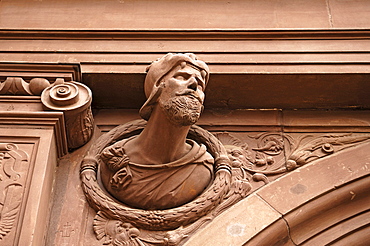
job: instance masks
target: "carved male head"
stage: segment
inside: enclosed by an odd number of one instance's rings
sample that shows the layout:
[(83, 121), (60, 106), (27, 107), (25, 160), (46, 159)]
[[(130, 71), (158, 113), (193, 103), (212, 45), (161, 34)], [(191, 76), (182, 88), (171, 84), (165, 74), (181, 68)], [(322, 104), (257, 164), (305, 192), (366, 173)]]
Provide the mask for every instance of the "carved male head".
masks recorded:
[(140, 111), (140, 116), (148, 121), (154, 108), (159, 106), (164, 112), (169, 120), (178, 125), (192, 125), (197, 121), (203, 108), (204, 92), (209, 76), (209, 70), (207, 65), (203, 62), (197, 59), (194, 54), (175, 54), (169, 53), (160, 59), (154, 62), (148, 67), (144, 87), (147, 100)]

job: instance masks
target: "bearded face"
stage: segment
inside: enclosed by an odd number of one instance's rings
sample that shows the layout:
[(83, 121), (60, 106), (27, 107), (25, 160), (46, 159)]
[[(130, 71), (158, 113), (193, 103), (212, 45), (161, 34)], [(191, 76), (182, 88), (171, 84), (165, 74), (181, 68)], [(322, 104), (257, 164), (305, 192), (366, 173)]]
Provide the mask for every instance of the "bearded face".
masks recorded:
[(196, 98), (190, 95), (184, 95), (180, 96), (175, 96), (170, 98), (165, 101), (159, 99), (159, 104), (162, 109), (169, 120), (174, 124), (182, 126), (187, 126), (195, 124), (198, 120), (202, 111), (203, 107), (200, 101)]
[(198, 69), (188, 65), (185, 62), (169, 72), (161, 81), (161, 93), (157, 101), (160, 108), (164, 113), (169, 121), (174, 124), (180, 126), (189, 126), (197, 122), (199, 118), (203, 108), (205, 82), (200, 71)]

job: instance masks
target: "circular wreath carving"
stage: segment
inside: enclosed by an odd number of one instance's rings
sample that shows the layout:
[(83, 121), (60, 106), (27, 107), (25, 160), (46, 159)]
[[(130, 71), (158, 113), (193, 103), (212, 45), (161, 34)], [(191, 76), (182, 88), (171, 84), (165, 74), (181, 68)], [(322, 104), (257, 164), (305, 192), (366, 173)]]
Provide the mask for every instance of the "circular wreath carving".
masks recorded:
[(139, 134), (145, 127), (147, 121), (141, 120), (136, 120), (117, 127), (98, 138), (94, 145), (92, 145), (87, 155), (82, 162), (80, 175), (82, 183), (82, 187), (89, 204), (97, 211), (102, 211), (112, 219), (116, 219), (128, 222), (139, 228), (150, 230), (172, 230), (193, 222), (213, 210), (223, 199), (226, 193), (229, 191), (231, 179), (231, 166), (225, 148), (217, 138), (209, 132), (195, 125), (191, 127), (187, 137), (205, 145), (208, 151), (214, 158), (215, 177), (212, 183), (208, 186), (204, 192), (195, 199), (181, 206), (169, 209), (161, 210), (147, 210), (132, 208), (115, 200), (102, 189), (98, 181), (98, 173), (99, 159), (98, 157), (105, 147), (109, 146), (120, 140)]

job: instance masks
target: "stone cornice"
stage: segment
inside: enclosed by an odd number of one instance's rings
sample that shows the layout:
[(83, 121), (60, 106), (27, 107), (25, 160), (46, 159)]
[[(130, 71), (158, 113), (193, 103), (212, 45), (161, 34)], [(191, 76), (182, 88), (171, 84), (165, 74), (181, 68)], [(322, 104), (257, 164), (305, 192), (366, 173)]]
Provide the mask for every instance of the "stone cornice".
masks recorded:
[(8, 61), (10, 62), (0, 62), (0, 81), (3, 82), (8, 77), (20, 77), (27, 82), (30, 82), (31, 79), (38, 78), (44, 78), (48, 80), (52, 83), (58, 78), (62, 78), (66, 81), (81, 81), (81, 70), (79, 64), (62, 64), (42, 62), (43, 63), (35, 63), (37, 62), (27, 63), (14, 62)]
[(222, 39), (229, 40), (249, 40), (282, 39), (286, 40), (295, 39), (315, 40), (326, 39), (370, 39), (370, 29), (280, 29), (263, 30), (225, 29), (167, 29), (145, 30), (91, 30), (85, 29), (65, 30), (9, 29), (2, 29), (0, 32), (0, 39), (26, 39), (30, 38), (35, 39), (75, 39), (122, 40), (128, 40), (132, 39), (137, 40), (185, 40), (218, 40)]
[[(93, 108), (140, 108), (145, 99), (142, 88), (146, 68), (151, 62), (167, 52), (192, 52), (209, 64), (211, 75), (205, 104), (206, 108), (225, 108), (229, 109), (262, 108), (306, 109), (317, 108), (370, 108), (369, 98), (365, 92), (368, 87), (370, 59), (370, 29), (283, 29), (279, 30), (195, 29), (178, 30), (174, 29), (134, 30), (105, 30), (71, 29), (67, 30), (35, 29), (2, 29), (0, 33), (1, 38), (0, 43), (0, 76), (5, 80), (2, 70), (8, 73), (8, 66), (25, 66), (29, 64), (41, 66), (72, 64), (72, 67), (81, 68), (74, 74), (81, 74), (81, 79), (73, 77), (72, 81), (81, 81), (90, 87), (94, 95)], [(12, 71), (12, 76), (23, 73), (20, 69)], [(239, 88), (237, 92), (232, 89)]]
[(67, 142), (65, 126), (63, 114), (62, 112), (24, 112), (18, 111), (14, 112), (10, 111), (0, 111), (0, 123), (1, 127), (8, 127), (15, 126), (23, 128), (32, 127), (36, 127), (40, 128), (47, 127), (52, 127), (54, 130), (58, 155), (59, 158), (68, 153), (68, 149)]

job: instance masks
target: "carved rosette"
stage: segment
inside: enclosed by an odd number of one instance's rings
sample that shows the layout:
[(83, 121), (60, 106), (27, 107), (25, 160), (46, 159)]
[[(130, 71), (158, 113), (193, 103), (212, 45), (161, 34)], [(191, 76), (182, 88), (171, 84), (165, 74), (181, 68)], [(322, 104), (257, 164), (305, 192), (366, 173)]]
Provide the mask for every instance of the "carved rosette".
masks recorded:
[(56, 85), (47, 88), (42, 92), (41, 99), (45, 108), (52, 110), (63, 111), (64, 113), (67, 135), (68, 147), (72, 149), (80, 147), (90, 140), (93, 132), (93, 119), (91, 109), (92, 94), (90, 89), (86, 86), (77, 82), (66, 82), (62, 83), (56, 83)]

